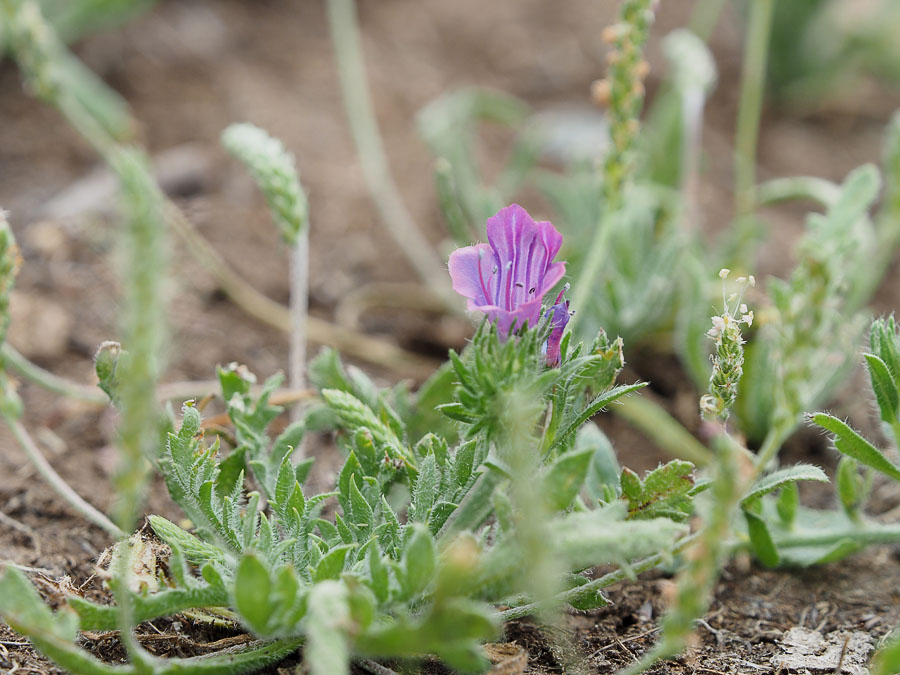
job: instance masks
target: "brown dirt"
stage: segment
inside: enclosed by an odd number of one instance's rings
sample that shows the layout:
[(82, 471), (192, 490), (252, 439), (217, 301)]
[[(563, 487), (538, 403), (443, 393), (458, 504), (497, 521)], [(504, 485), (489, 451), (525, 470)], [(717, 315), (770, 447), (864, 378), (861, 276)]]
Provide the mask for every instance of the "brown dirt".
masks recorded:
[[(172, 193), (215, 247), (256, 287), (281, 302), (287, 300), (286, 261), (261, 199), (240, 168), (219, 149), (218, 136), (227, 123), (246, 120), (268, 128), (296, 154), (312, 205), (311, 305), (313, 314), (331, 319), (349, 291), (372, 282), (413, 282), (413, 271), (378, 225), (345, 123), (322, 2), (169, 0), (125, 28), (89, 38), (77, 48), (82, 58), (127, 98), (142, 124), (141, 135), (154, 157), (180, 146), (189, 166)], [(514, 93), (539, 109), (586, 103), (590, 82), (604, 72), (604, 47), (598, 36), (614, 15), (616, 3), (590, 0), (370, 1), (360, 2), (366, 54), (377, 111), (398, 182), (414, 217), (434, 243), (443, 236), (430, 174), (431, 161), (413, 125), (416, 111), (440, 93), (461, 85), (480, 84)], [(91, 357), (98, 342), (116, 336), (115, 304), (119, 288), (109, 255), (113, 239), (111, 221), (47, 215), (52, 199), (99, 167), (95, 156), (54, 111), (23, 94), (15, 69), (8, 62), (0, 65), (0, 202), (9, 211), (26, 259), (16, 292), (11, 343), (45, 367), (83, 382), (92, 381)], [(880, 548), (841, 563), (796, 573), (763, 571), (736, 560), (724, 575), (696, 645), (680, 659), (656, 666), (652, 673), (775, 673), (771, 658), (784, 631), (797, 625), (832, 631), (862, 629), (879, 638), (899, 621), (900, 563), (894, 551)], [(262, 378), (285, 367), (287, 350), (285, 336), (254, 321), (224, 299), (214, 283), (174, 241), (168, 380), (209, 379), (217, 362), (243, 361)], [(110, 542), (102, 532), (80, 520), (39, 480), (4, 428), (0, 431), (0, 511), (21, 526), (0, 523), (0, 559), (31, 567), (49, 580), (68, 574), (74, 584), (96, 589), (92, 563)], [(633, 660), (652, 643), (667, 581), (659, 577), (614, 588), (612, 608), (568, 618), (550, 634), (522, 621), (508, 626), (508, 635), (531, 652), (529, 672), (560, 672), (586, 653), (587, 672), (608, 672)], [(761, 137), (761, 177), (810, 173), (838, 180), (859, 163), (878, 160), (882, 127), (900, 97), (878, 89), (863, 110), (820, 111), (800, 119), (783, 111), (767, 110)], [(65, 480), (100, 509), (111, 506), (113, 415), (22, 385), (27, 424)], [(700, 196), (705, 227), (713, 231), (730, 217), (731, 144), (740, 59), (738, 18), (727, 13), (713, 41), (722, 83), (711, 101), (704, 138), (706, 175)], [(470, 328), (464, 321), (375, 311), (363, 318), (363, 328), (433, 357), (461, 343)], [(768, 271), (784, 270), (802, 221), (798, 208), (771, 211), (772, 231), (761, 266)], [(687, 421), (694, 415), (692, 396), (674, 366), (648, 353), (632, 364), (647, 378), (651, 371), (674, 402), (671, 410)], [(0, 672), (57, 672), (5, 625), (0, 624)], [(659, 461), (656, 449), (614, 417), (607, 422), (623, 462), (643, 470)], [(671, 0), (664, 3), (650, 45), (651, 92), (663, 71), (658, 38), (683, 22), (693, 3)], [(227, 634), (172, 635), (169, 623), (140, 630), (159, 653), (197, 653), (197, 642), (227, 638)], [(830, 465), (834, 461), (817, 435), (809, 434), (793, 444), (790, 457)], [(878, 312), (900, 305), (900, 272), (895, 265), (874, 302)], [(860, 421), (870, 408), (854, 379), (838, 409)], [(147, 511), (178, 516), (159, 484), (151, 486)], [(92, 648), (115, 659), (115, 642), (88, 636)], [(884, 511), (897, 504), (898, 495), (883, 486), (877, 495)], [(324, 460), (321, 481), (335, 464)], [(386, 382), (396, 378), (391, 372), (375, 372)]]

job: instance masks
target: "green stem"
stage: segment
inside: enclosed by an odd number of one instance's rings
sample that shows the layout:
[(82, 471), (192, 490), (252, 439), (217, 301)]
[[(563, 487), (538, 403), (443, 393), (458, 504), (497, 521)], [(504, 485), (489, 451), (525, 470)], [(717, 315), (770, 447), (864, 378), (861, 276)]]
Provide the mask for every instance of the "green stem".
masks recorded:
[(660, 448), (674, 457), (688, 460), (699, 466), (710, 465), (714, 459), (714, 455), (661, 406), (650, 398), (636, 395), (623, 398), (619, 400), (620, 405), (612, 406), (611, 410), (635, 427), (654, 442)]
[(740, 217), (749, 215), (754, 208), (753, 191), (755, 184), (755, 163), (759, 125), (764, 90), (768, 51), (774, 0), (753, 0), (746, 39), (741, 84), (740, 100), (737, 124), (735, 167), (735, 199), (736, 215)]
[(449, 309), (459, 311), (460, 305), (450, 291), (444, 270), (446, 266), (416, 225), (405, 206), (391, 172), (377, 123), (367, 83), (363, 56), (359, 38), (360, 34), (354, 0), (328, 0), (328, 15), (346, 113), (356, 146), (363, 172), (383, 223), (420, 277), (432, 290), (446, 301)]
[[(621, 568), (580, 586), (564, 591), (556, 596), (556, 601), (559, 605), (576, 601), (580, 598), (620, 582), (634, 575), (652, 569), (672, 556), (684, 550), (698, 538), (698, 534), (694, 533), (680, 540), (672, 550), (658, 553), (644, 559), (625, 568)], [(524, 617), (534, 613), (538, 608), (537, 603), (529, 603), (497, 612), (496, 617), (498, 621), (505, 622)]]
[(8, 416), (3, 417), (23, 451), (39, 473), (56, 492), (60, 496), (81, 515), (87, 520), (105, 530), (114, 537), (119, 538), (125, 536), (124, 532), (102, 513), (78, 495), (53, 468), (46, 459), (24, 426), (17, 420)]
[(0, 349), (0, 356), (4, 368), (12, 367), (27, 379), (56, 394), (96, 405), (106, 405), (109, 401), (108, 397), (95, 386), (85, 385), (64, 378), (42, 368), (25, 357), (8, 343), (4, 343)]
[(796, 427), (795, 423), (787, 421), (775, 422), (768, 432), (757, 454), (756, 463), (756, 474), (759, 475), (776, 455), (780, 448)]

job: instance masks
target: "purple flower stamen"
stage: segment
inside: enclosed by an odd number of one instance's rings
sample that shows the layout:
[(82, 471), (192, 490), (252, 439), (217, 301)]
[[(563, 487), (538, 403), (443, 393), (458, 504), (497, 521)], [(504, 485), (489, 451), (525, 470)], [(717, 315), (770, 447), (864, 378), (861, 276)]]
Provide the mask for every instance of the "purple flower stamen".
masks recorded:
[(562, 236), (548, 221), (536, 222), (520, 205), (514, 204), (502, 209), (487, 221), (488, 244), (478, 244), (458, 249), (450, 255), (449, 269), (455, 291), (467, 298), (467, 309), (481, 312), (497, 325), (499, 335), (505, 340), (514, 324), (518, 329), (526, 325), (534, 326), (539, 318), (543, 296), (565, 275), (565, 262), (551, 262), (561, 248)]

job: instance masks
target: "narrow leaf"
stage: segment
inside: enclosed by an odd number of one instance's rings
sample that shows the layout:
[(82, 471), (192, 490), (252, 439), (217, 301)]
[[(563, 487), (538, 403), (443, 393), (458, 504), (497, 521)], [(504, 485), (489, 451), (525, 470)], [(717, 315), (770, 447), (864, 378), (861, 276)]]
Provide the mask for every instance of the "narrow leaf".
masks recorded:
[(755, 555), (762, 563), (768, 567), (774, 567), (778, 565), (780, 561), (778, 552), (767, 525), (764, 519), (755, 513), (745, 510), (744, 515), (747, 523), (751, 546)]
[(814, 423), (835, 434), (835, 447), (842, 453), (855, 459), (861, 463), (874, 469), (900, 482), (900, 470), (884, 456), (884, 454), (841, 420), (825, 413), (817, 413), (811, 418)]
[(789, 484), (801, 481), (830, 482), (825, 473), (818, 467), (807, 464), (799, 464), (794, 466), (781, 469), (766, 475), (756, 482), (741, 501), (741, 505), (746, 505), (762, 496)]
[(868, 369), (871, 383), (881, 414), (881, 420), (890, 424), (898, 421), (900, 414), (900, 396), (893, 378), (886, 364), (879, 357), (872, 354), (864, 354)]

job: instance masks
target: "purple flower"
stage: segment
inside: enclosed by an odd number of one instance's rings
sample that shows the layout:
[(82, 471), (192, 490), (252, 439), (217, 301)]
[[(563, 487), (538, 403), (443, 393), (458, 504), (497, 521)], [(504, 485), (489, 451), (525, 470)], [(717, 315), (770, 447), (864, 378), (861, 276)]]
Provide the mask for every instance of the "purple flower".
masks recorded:
[(543, 296), (565, 275), (565, 262), (552, 262), (562, 243), (562, 236), (549, 221), (536, 222), (520, 205), (512, 204), (487, 220), (487, 233), (489, 244), (478, 244), (458, 249), (450, 255), (449, 266), (453, 289), (468, 299), (467, 306), (468, 310), (482, 312), (495, 324), (502, 339), (507, 337), (512, 326), (535, 325), (540, 315)]
[(546, 362), (549, 367), (557, 367), (560, 363), (560, 345), (563, 334), (571, 315), (569, 311), (569, 301), (562, 298), (570, 286), (566, 284), (559, 294), (554, 305), (550, 307), (546, 315), (551, 331), (544, 348)]

